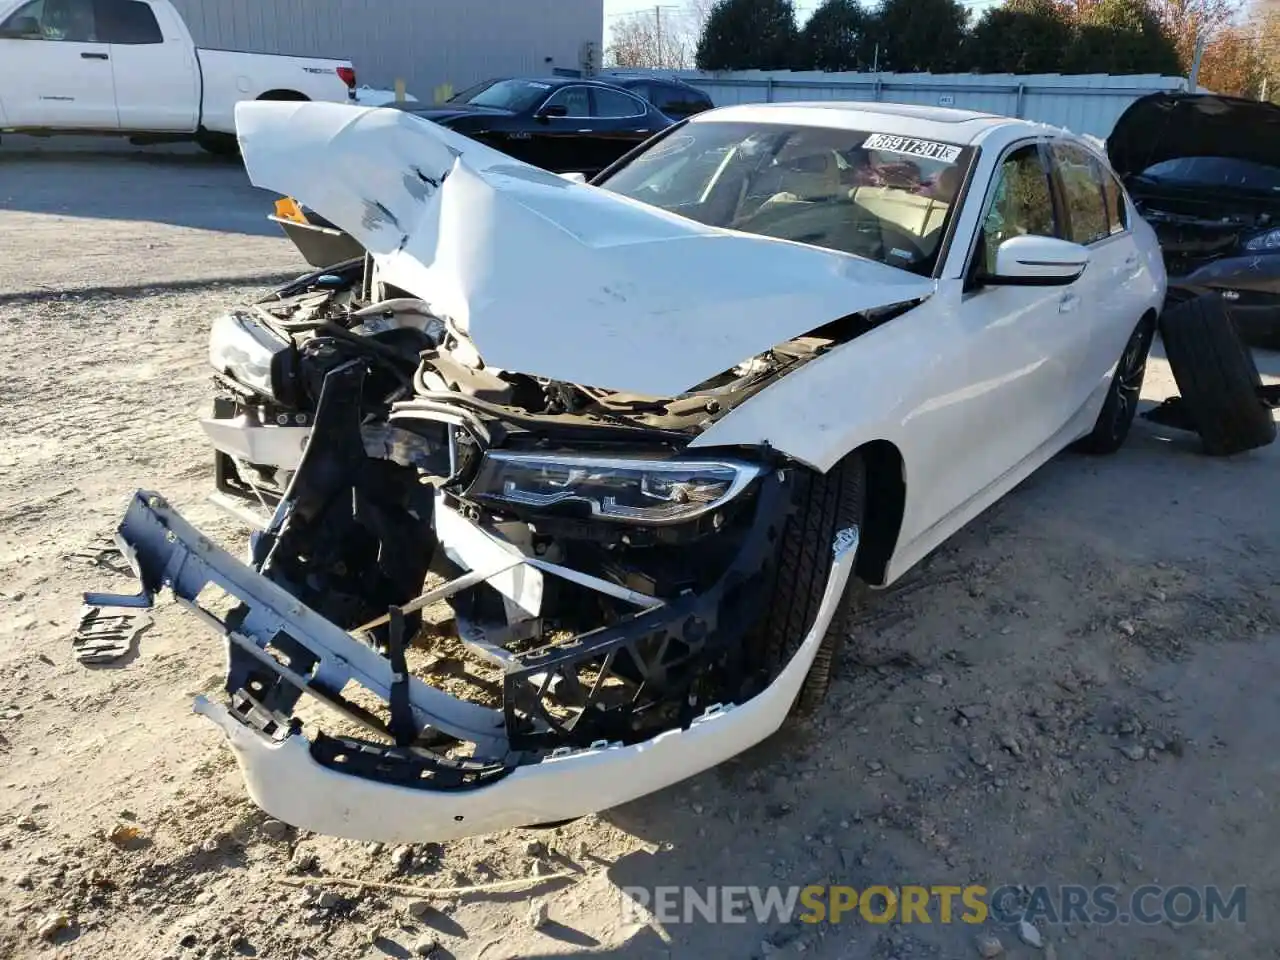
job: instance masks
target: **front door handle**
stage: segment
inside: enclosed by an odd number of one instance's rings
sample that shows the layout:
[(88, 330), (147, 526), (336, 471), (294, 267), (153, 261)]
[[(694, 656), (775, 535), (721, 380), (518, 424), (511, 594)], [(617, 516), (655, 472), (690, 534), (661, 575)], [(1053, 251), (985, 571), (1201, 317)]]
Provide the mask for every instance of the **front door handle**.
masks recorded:
[(1071, 292), (1063, 294), (1059, 302), (1059, 313), (1065, 313), (1072, 312), (1079, 306), (1080, 298), (1078, 294)]
[(94, 59), (106, 61), (110, 57), (105, 53), (85, 52), (81, 52), (80, 57), (83, 59)]

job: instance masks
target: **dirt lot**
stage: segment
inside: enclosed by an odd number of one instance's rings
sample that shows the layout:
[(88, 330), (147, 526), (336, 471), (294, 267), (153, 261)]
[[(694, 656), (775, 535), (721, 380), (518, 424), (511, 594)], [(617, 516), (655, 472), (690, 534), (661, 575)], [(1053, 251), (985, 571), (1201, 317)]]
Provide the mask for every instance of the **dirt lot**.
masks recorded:
[[(263, 217), (269, 202), (234, 168), (187, 157), (17, 155), (0, 150), (0, 417), (0, 956), (102, 958), (551, 957), (555, 956), (899, 958), (979, 956), (978, 933), (998, 936), (1008, 957), (1242, 959), (1280, 956), (1280, 922), (1268, 909), (1280, 891), (1280, 769), (1274, 736), (1280, 722), (1280, 510), (1275, 509), (1280, 447), (1220, 462), (1199, 456), (1191, 439), (1140, 421), (1128, 446), (1113, 459), (1058, 458), (890, 592), (867, 603), (828, 705), (817, 719), (722, 768), (656, 796), (555, 830), (393, 850), (295, 834), (253, 808), (216, 730), (190, 713), (191, 696), (220, 689), (222, 651), (168, 604), (134, 660), (115, 669), (89, 670), (73, 661), (69, 640), (83, 590), (124, 585), (72, 553), (110, 530), (135, 487), (160, 489), (191, 518), (237, 549), (243, 534), (202, 502), (212, 475), (195, 420), (206, 397), (205, 340), (211, 315), (303, 265)], [(1039, 950), (1002, 925), (826, 925), (637, 923), (620, 909), (619, 886), (831, 883), (853, 884), (1024, 884), (1248, 886), (1246, 924), (1043, 924)], [(432, 900), (372, 884), (448, 887), (530, 876), (533, 871), (575, 874), (525, 890)], [(1166, 364), (1155, 358), (1144, 396), (1157, 401), (1173, 390)], [(552, 922), (534, 930), (529, 904), (545, 904)], [(1280, 375), (1280, 355), (1257, 355), (1268, 375)], [(327, 884), (334, 877), (367, 880), (365, 888)]]

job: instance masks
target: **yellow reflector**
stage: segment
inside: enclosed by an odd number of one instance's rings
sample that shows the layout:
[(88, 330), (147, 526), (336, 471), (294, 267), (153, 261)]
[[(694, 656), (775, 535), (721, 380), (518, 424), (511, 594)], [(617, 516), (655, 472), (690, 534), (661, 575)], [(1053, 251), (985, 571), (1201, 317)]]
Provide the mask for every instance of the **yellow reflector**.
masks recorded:
[(305, 224), (307, 220), (299, 204), (292, 197), (286, 197), (275, 202), (275, 213), (277, 217)]

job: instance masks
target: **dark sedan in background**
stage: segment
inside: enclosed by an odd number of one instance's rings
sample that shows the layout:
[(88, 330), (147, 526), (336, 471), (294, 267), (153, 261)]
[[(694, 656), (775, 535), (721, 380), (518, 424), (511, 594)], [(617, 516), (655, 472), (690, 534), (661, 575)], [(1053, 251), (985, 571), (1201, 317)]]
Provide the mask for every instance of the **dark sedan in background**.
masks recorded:
[(646, 75), (636, 76), (613, 75), (608, 78), (610, 82), (647, 100), (667, 116), (677, 120), (714, 108), (714, 103), (705, 92), (687, 83), (674, 79), (665, 79)]
[(1117, 121), (1106, 145), (1114, 168), (1120, 174), (1139, 209), (1158, 234), (1168, 271), (1171, 302), (1213, 292), (1220, 295), (1244, 340), (1257, 346), (1280, 349), (1280, 107), (1269, 103), (1208, 94), (1156, 93), (1136, 100)]
[(443, 104), (429, 105), (413, 102), (395, 106), (447, 127), (520, 160), (556, 173), (581, 172), (590, 178), (636, 146), (672, 124), (673, 120), (646, 100), (615, 85), (587, 79), (551, 78), (489, 80), (461, 92)]

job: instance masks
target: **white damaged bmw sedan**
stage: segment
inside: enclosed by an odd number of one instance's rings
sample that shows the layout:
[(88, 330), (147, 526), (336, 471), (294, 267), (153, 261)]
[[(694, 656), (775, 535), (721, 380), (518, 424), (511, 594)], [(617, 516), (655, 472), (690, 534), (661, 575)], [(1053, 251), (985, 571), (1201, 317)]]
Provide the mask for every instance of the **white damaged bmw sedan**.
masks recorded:
[[(252, 183), (295, 199), (363, 253), (216, 319), (209, 348), (219, 393), (205, 428), (215, 448), (219, 489), (265, 506), (244, 562), (200, 535), (158, 493), (136, 493), (117, 534), (143, 588), (137, 597), (89, 595), (91, 605), (147, 607), (163, 588), (225, 639), (228, 695), (195, 706), (225, 732), (254, 800), (273, 816), (304, 829), (366, 841), (418, 842), (563, 821), (629, 801), (715, 765), (771, 735), (792, 715), (818, 709), (848, 623), (852, 579), (886, 587), (1063, 448), (1113, 453), (1129, 433), (1166, 284), (1160, 249), (1102, 155), (1079, 137), (1041, 124), (964, 112), (878, 103), (769, 104), (719, 108), (669, 128), (587, 184), (545, 173), (405, 112), (312, 103), (247, 103), (236, 112), (241, 148)], [(233, 598), (230, 611), (207, 600), (212, 586)]]

